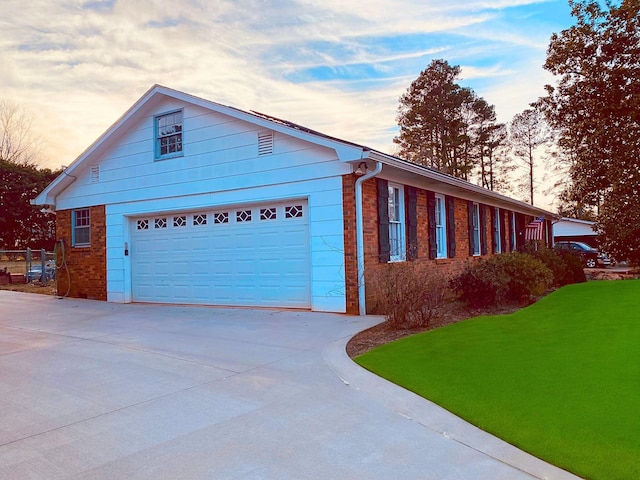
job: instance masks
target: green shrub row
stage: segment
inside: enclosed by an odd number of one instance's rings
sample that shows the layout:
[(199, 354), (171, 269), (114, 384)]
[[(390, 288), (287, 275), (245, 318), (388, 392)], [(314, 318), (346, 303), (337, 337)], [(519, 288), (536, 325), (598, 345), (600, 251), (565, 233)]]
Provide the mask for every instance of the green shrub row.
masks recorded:
[(452, 291), (458, 294), (459, 298), (474, 308), (493, 306), (505, 303), (529, 303), (533, 298), (541, 296), (551, 288), (586, 281), (583, 269), (579, 258), (567, 251), (549, 249), (539, 246), (524, 252), (506, 253), (468, 261), (460, 274), (449, 280), (430, 263), (405, 262), (388, 264), (375, 272), (369, 284), (376, 300), (376, 313), (385, 315), (387, 322), (397, 328), (409, 328), (427, 326), (441, 311)]

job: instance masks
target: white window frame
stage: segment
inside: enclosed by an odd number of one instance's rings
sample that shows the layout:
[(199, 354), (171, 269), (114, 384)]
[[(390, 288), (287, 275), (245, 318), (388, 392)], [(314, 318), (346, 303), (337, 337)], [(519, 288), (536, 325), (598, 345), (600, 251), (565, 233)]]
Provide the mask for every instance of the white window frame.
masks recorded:
[[(155, 144), (155, 158), (158, 159), (172, 158), (174, 157), (183, 156), (184, 144), (184, 127), (183, 129), (184, 119), (183, 110), (175, 110), (154, 116)], [(166, 138), (167, 139), (173, 137), (179, 138), (179, 150), (177, 146), (175, 151), (162, 152), (162, 140)], [(180, 118), (179, 123), (173, 123), (172, 126), (178, 126), (177, 129), (163, 131), (160, 125), (162, 119), (173, 117), (179, 114)]]
[[(72, 211), (72, 246), (77, 247), (83, 247), (90, 246), (91, 236), (91, 231), (90, 208), (82, 208), (80, 209), (76, 209)], [(82, 235), (78, 235), (79, 231), (84, 233)], [(85, 239), (85, 233), (86, 231), (86, 242)]]
[(473, 215), (472, 217), (473, 227), (474, 249), (473, 256), (481, 256), (481, 243), (480, 220), (480, 211), (479, 204), (474, 202), (473, 205)]
[(390, 258), (390, 262), (403, 261), (406, 259), (406, 254), (405, 217), (404, 194), (404, 187), (401, 185), (389, 183), (388, 188), (389, 197), (388, 201), (389, 227), (389, 236)]
[(446, 204), (444, 195), (439, 194), (435, 194), (435, 218), (436, 240), (436, 247), (437, 245), (436, 256), (437, 259), (447, 258), (447, 241)]
[(501, 221), (500, 217), (501, 213), (499, 207), (494, 207), (494, 231), (495, 253), (502, 253), (501, 233)]

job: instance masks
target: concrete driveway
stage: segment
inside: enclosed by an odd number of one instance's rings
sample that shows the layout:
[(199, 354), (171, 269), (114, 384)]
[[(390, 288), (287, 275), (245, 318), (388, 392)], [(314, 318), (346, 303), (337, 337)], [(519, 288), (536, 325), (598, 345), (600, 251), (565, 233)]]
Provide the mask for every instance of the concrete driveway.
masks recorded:
[(351, 335), (381, 320), (375, 317), (364, 318), (311, 312), (146, 305), (125, 305), (0, 291), (0, 479), (168, 479), (489, 479), (574, 478), (465, 423), (436, 406), (359, 368), (346, 355), (343, 348)]

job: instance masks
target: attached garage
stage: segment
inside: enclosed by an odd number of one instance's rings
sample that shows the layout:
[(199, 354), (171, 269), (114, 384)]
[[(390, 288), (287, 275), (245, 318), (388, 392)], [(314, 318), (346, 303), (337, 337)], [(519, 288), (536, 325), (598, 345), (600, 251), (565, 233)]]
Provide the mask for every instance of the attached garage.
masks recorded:
[(295, 200), (284, 202), (209, 209), (130, 218), (132, 293), (132, 301), (145, 302), (271, 307), (311, 308), (310, 277), (310, 250), (307, 200)]

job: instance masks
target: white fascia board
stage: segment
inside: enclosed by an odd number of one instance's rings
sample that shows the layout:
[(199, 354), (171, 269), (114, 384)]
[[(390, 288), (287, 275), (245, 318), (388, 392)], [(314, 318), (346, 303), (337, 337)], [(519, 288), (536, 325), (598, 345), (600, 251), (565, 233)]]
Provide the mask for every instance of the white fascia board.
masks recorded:
[(497, 205), (508, 205), (511, 210), (519, 213), (523, 213), (535, 216), (544, 216), (548, 219), (556, 220), (560, 218), (558, 215), (543, 209), (539, 208), (518, 200), (513, 199), (458, 178), (444, 174), (435, 170), (374, 151), (370, 155), (371, 159), (413, 174), (435, 181), (445, 184), (463, 193), (461, 198), (472, 199), (490, 199)]

